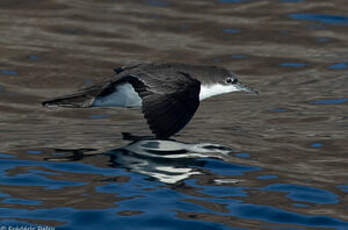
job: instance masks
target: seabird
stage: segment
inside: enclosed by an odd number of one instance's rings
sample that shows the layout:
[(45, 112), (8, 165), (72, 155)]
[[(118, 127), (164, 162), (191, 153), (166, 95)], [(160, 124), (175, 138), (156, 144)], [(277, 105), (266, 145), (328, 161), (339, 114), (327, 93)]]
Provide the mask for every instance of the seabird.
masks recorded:
[(244, 91), (254, 93), (258, 93), (253, 89), (249, 88), (240, 83), (235, 74), (222, 67), (173, 63), (165, 64), (142, 64), (114, 69), (116, 74), (112, 77), (100, 83), (81, 90), (73, 94), (52, 99), (43, 102), (42, 106), (53, 107), (57, 106), (62, 107), (84, 108), (91, 107), (141, 107), (145, 118), (150, 128), (158, 139), (166, 139), (181, 130), (190, 121), (197, 109), (201, 101), (210, 97), (223, 94), (239, 91)]

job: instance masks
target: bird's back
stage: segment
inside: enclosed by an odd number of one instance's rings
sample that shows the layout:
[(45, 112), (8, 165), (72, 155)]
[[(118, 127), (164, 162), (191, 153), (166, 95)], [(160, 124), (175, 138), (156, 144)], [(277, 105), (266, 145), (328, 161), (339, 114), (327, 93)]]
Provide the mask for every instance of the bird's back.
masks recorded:
[(141, 64), (133, 66), (115, 69), (116, 74), (107, 80), (88, 88), (83, 89), (73, 94), (46, 101), (42, 103), (45, 106), (78, 107), (108, 106), (133, 105), (139, 105), (139, 101), (137, 97), (132, 97), (132, 103), (128, 103), (129, 101), (118, 98), (127, 95), (130, 87), (134, 92), (130, 95), (137, 96), (141, 99), (142, 110), (149, 125), (154, 134), (159, 138), (167, 138), (180, 130), (189, 122), (199, 106), (199, 98), (201, 82), (207, 83), (219, 81), (229, 74), (226, 69), (212, 66), (207, 66), (191, 65), (175, 63), (167, 63), (163, 64)]

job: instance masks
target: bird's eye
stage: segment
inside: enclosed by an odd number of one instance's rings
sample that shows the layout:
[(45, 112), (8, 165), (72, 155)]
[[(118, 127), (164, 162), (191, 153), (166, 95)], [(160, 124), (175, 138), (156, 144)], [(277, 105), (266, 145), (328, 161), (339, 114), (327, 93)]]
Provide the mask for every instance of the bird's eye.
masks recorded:
[(226, 81), (225, 79), (226, 83), (232, 84), (236, 84), (238, 81), (238, 79), (234, 78), (229, 78), (231, 77), (227, 78)]

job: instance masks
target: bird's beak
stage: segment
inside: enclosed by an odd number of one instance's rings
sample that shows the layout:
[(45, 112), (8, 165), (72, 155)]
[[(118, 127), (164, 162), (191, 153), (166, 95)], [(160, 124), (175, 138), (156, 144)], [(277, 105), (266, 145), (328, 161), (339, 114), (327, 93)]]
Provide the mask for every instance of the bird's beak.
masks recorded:
[(238, 90), (243, 91), (254, 94), (258, 95), (259, 93), (258, 91), (252, 88), (250, 88), (240, 83), (239, 83), (235, 84), (235, 85)]

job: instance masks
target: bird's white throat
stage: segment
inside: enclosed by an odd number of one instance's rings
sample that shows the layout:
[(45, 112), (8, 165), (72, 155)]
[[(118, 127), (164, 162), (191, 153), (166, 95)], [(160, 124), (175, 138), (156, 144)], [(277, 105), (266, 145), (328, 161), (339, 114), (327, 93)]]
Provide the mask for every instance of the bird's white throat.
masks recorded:
[(201, 101), (210, 97), (223, 94), (239, 91), (240, 91), (236, 86), (232, 85), (213, 84), (209, 85), (201, 85), (200, 93), (199, 97), (200, 101)]

